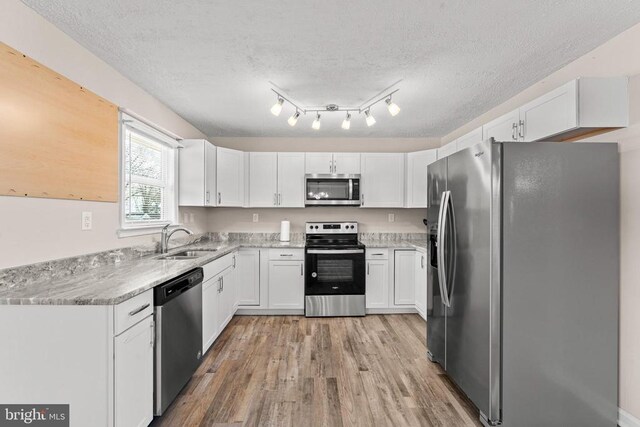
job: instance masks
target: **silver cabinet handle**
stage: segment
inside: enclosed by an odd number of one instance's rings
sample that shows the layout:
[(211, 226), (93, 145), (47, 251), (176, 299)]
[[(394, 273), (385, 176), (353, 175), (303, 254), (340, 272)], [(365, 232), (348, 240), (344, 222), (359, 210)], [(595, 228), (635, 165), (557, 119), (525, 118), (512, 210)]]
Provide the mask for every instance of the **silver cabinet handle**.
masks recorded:
[(385, 254), (381, 253), (375, 253), (370, 255), (374, 256), (382, 256)]
[(333, 164), (332, 160), (330, 160), (329, 165), (330, 169), (330, 173), (334, 172), (333, 171)]
[(278, 206), (282, 205), (281, 204), (281, 200), (282, 196), (281, 198), (281, 193), (278, 193)]
[(361, 206), (364, 206), (365, 204), (364, 193), (362, 193), (361, 196)]
[(224, 277), (221, 277), (221, 291), (224, 292)]
[(273, 205), (276, 206), (277, 206), (277, 193), (274, 193), (273, 201)]
[(424, 269), (424, 255), (421, 255), (421, 268)]
[(141, 312), (150, 306), (150, 303), (147, 303), (129, 312), (129, 316), (133, 316)]
[(218, 204), (222, 203), (221, 202), (221, 192), (218, 192)]
[(280, 254), (281, 257), (291, 257), (294, 255), (292, 254)]
[(367, 275), (370, 275), (370, 263), (367, 263)]
[(152, 319), (150, 326), (151, 335), (150, 340), (150, 346), (153, 348), (155, 345), (155, 323)]
[(521, 137), (524, 141), (525, 133), (525, 124), (524, 120), (520, 120), (519, 123), (519, 132), (518, 132), (520, 139)]
[(233, 255), (232, 259), (233, 261), (233, 268), (236, 268), (236, 255)]
[(218, 293), (222, 292), (222, 278), (221, 276), (218, 280)]
[(206, 191), (206, 203), (207, 205), (210, 201), (210, 191)]
[(513, 124), (512, 122), (512, 138), (515, 142), (517, 139), (517, 132), (518, 124), (514, 122)]
[(304, 274), (304, 270), (303, 269), (304, 267), (302, 263), (300, 264), (300, 268), (301, 276), (305, 275)]

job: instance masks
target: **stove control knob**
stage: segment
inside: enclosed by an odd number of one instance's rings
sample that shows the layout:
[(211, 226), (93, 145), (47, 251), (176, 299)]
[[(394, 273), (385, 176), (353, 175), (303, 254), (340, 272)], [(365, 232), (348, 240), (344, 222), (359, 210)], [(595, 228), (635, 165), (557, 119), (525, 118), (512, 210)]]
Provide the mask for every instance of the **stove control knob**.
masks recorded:
[(317, 276), (317, 273), (315, 272), (314, 272), (310, 275), (314, 278), (318, 277)]

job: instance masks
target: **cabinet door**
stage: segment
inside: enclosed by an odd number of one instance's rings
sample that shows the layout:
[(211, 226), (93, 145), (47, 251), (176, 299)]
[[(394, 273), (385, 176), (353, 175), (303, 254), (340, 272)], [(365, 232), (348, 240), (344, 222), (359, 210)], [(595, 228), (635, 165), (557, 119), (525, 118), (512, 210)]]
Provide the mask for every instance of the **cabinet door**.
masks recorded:
[(233, 268), (231, 268), (222, 273), (221, 282), (221, 288), (218, 301), (218, 320), (219, 328), (218, 335), (223, 331), (235, 313), (234, 309), (235, 301), (235, 289)]
[(276, 309), (304, 309), (304, 261), (269, 261), (269, 308)]
[(519, 110), (515, 110), (498, 118), (488, 123), (483, 126), (483, 140), (491, 138), (495, 138), (496, 141), (501, 141), (505, 142), (510, 141), (519, 141), (518, 130), (518, 124), (520, 119), (519, 114)]
[(114, 391), (115, 425), (124, 427), (133, 426), (147, 426), (153, 419), (153, 383), (154, 353), (153, 342), (154, 338), (153, 317), (149, 316), (114, 338), (114, 350), (115, 354), (114, 369)]
[(203, 335), (202, 341), (203, 343), (203, 355), (206, 352), (216, 339), (220, 328), (219, 319), (218, 306), (220, 282), (220, 276), (216, 276), (204, 282), (202, 289), (203, 295), (203, 308), (202, 312), (203, 316), (203, 323), (202, 327)]
[(305, 153), (305, 174), (331, 174), (333, 170), (333, 153)]
[(407, 207), (412, 208), (427, 208), (427, 166), (437, 160), (437, 150), (426, 150), (407, 154)]
[(394, 256), (395, 260), (394, 271), (394, 305), (415, 305), (415, 251), (411, 250), (396, 250)]
[(278, 153), (278, 207), (304, 207), (305, 197), (304, 179), (305, 173), (305, 153), (284, 153)]
[(218, 147), (217, 156), (217, 206), (229, 206), (242, 207), (244, 202), (244, 153), (240, 151), (231, 149)]
[(458, 151), (457, 148), (457, 141), (454, 140), (447, 144), (437, 149), (437, 158), (440, 159), (444, 158)]
[(404, 197), (405, 177), (404, 173), (405, 153), (363, 153), (361, 156), (362, 162), (361, 173), (361, 207), (404, 207)]
[(366, 263), (366, 308), (389, 308), (389, 292), (388, 285), (389, 279), (388, 264), (388, 260), (367, 260)]
[(361, 158), (360, 153), (333, 153), (334, 169), (334, 173), (339, 174), (361, 174)]
[(427, 292), (427, 277), (426, 254), (416, 250), (415, 255), (415, 306), (421, 317), (426, 320)]
[(480, 127), (462, 136), (456, 140), (457, 147), (455, 148), (459, 151), (472, 146), (483, 141), (483, 129), (484, 128)]
[(216, 195), (216, 183), (217, 151), (215, 146), (207, 141), (204, 141), (205, 153), (205, 192), (204, 201), (205, 206), (216, 206), (217, 202)]
[(573, 80), (562, 86), (526, 104), (520, 108), (520, 118), (525, 128), (520, 130), (524, 141), (536, 141), (542, 139), (549, 138), (560, 133), (576, 128), (578, 124), (577, 113), (578, 115), (577, 106), (578, 101), (577, 90), (577, 81)]
[(238, 289), (238, 301), (241, 306), (260, 306), (260, 250), (256, 249), (243, 249), (238, 252), (237, 261), (236, 274)]
[(277, 205), (277, 197), (278, 159), (278, 153), (264, 152), (253, 152), (249, 154), (249, 207), (273, 207)]

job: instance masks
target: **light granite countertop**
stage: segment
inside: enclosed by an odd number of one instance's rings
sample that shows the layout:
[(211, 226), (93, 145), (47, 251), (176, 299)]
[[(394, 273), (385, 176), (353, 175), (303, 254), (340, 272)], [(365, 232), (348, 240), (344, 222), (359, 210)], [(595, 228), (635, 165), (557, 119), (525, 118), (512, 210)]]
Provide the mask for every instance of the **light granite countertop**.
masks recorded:
[[(188, 271), (201, 266), (241, 248), (304, 248), (304, 240), (296, 239), (286, 243), (275, 240), (255, 239), (232, 241), (207, 241), (180, 247), (171, 251), (167, 255), (185, 250), (204, 249), (212, 253), (193, 259), (181, 260), (161, 260), (162, 255), (156, 254), (100, 267), (64, 277), (53, 279), (49, 277), (42, 280), (32, 280), (26, 285), (0, 287), (0, 305), (113, 305), (118, 304)], [(362, 242), (369, 248), (413, 249), (424, 250), (426, 246), (426, 240), (389, 240), (363, 239)]]
[(241, 241), (211, 241), (184, 246), (171, 251), (167, 255), (185, 250), (202, 249), (211, 250), (211, 254), (192, 259), (182, 260), (161, 260), (162, 255), (157, 254), (93, 269), (77, 274), (62, 278), (35, 281), (24, 286), (6, 287), (0, 288), (0, 305), (115, 305), (195, 268), (200, 267), (235, 250), (243, 247), (252, 248), (304, 248), (304, 241), (300, 240), (284, 243), (273, 240), (248, 239)]

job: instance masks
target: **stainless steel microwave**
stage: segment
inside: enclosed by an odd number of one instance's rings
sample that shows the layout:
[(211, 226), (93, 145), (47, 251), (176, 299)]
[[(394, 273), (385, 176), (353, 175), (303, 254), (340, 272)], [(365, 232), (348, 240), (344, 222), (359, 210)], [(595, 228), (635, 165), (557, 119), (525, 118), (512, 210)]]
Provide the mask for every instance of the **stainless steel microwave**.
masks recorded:
[(310, 206), (332, 206), (339, 205), (360, 206), (360, 174), (351, 175), (333, 174), (307, 174), (305, 177), (305, 186), (306, 192), (305, 201), (305, 205)]

